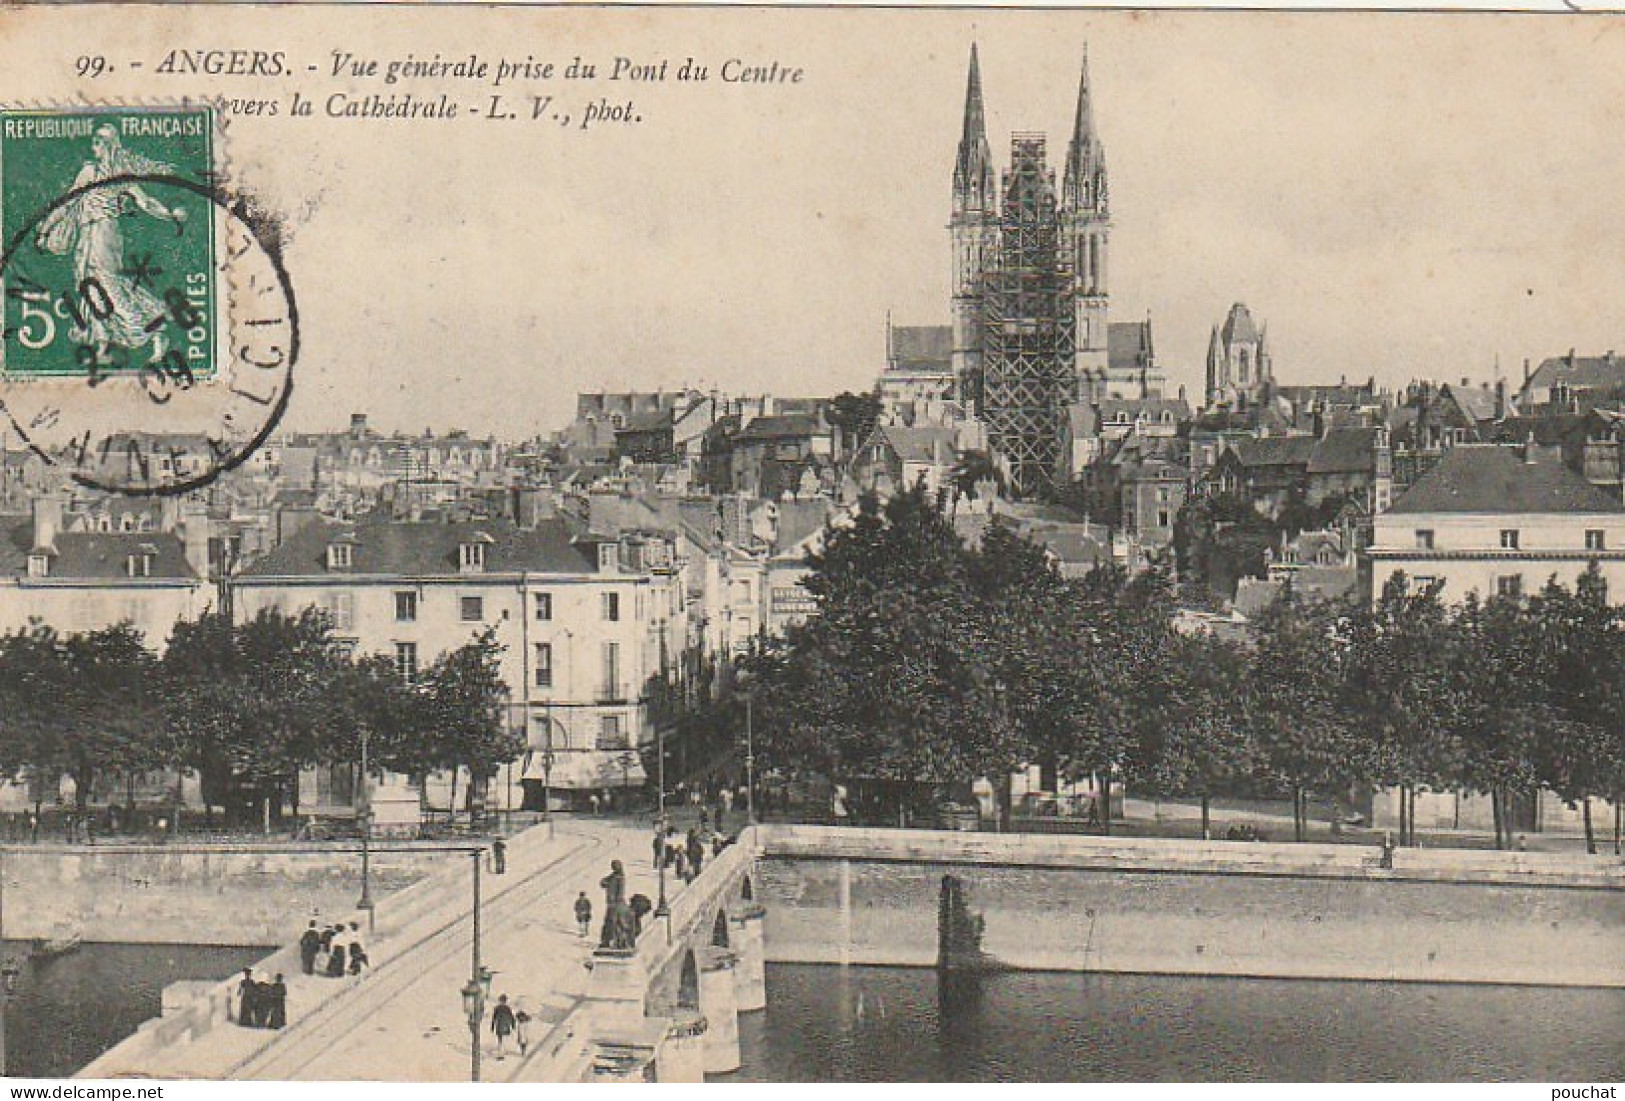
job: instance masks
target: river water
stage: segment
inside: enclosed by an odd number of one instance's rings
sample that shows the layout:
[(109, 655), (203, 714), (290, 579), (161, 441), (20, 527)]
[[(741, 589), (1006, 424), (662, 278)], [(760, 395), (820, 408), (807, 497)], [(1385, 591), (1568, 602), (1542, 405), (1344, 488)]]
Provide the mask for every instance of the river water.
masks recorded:
[[(7, 1074), (18, 1077), (62, 1077), (71, 1075), (132, 1032), (146, 1019), (160, 1015), (162, 988), (177, 980), (224, 979), (270, 953), (268, 948), (170, 945), (84, 944), (73, 952), (50, 959), (30, 961), (24, 968), (17, 993), (6, 1013)], [(9, 956), (21, 955), (25, 945), (7, 941), (0, 951)]]
[[(740, 1016), (744, 1068), (724, 1081), (1280, 1081), (1489, 1080), (1618, 1081), (1625, 1077), (1625, 1048), (1618, 1031), (1625, 1014), (1625, 991), (1009, 972), (940, 993), (935, 972), (923, 969), (768, 965), (769, 1010)], [(161, 989), (180, 979), (223, 979), (267, 954), (265, 948), (89, 944), (68, 955), (30, 964), (6, 1018), (10, 1075), (56, 1078), (72, 1074), (160, 1011)]]
[(1625, 1046), (1618, 1031), (1625, 1016), (1625, 991), (1518, 987), (1014, 972), (987, 977), (942, 996), (935, 971), (899, 968), (768, 965), (768, 1010), (740, 1016), (744, 1069), (719, 1081), (1482, 1081), (1618, 1081), (1625, 1077)]

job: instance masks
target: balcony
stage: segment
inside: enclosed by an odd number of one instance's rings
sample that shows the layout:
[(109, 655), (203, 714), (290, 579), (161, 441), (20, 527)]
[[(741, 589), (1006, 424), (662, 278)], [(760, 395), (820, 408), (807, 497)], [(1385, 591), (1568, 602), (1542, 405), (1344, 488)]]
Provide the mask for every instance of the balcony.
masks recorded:
[(596, 703), (605, 705), (626, 704), (630, 699), (630, 693), (626, 685), (607, 684), (599, 686), (595, 697)]

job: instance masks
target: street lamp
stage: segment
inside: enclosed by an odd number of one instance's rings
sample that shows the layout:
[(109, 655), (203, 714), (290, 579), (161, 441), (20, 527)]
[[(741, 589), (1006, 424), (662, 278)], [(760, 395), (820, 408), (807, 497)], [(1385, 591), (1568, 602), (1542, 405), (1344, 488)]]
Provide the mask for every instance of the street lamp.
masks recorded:
[(757, 825), (755, 798), (752, 712), (753, 702), (753, 694), (748, 688), (745, 693), (745, 717), (746, 753), (745, 757), (747, 821), (750, 826)]
[(475, 848), (471, 853), (473, 905), (472, 914), (472, 953), (470, 978), (460, 991), (470, 1030), (471, 1046), (470, 1081), (478, 1083), (481, 1079), (481, 1025), (492, 979), (492, 972), (481, 964), (481, 897), (480, 886), (482, 850)]
[(363, 726), (360, 739), (361, 757), (361, 771), (359, 788), (357, 795), (361, 805), (360, 814), (362, 833), (362, 862), (361, 866), (362, 880), (361, 895), (356, 907), (367, 914), (369, 936), (375, 933), (375, 907), (370, 892), (370, 839), (372, 824), (372, 811), (369, 785), (369, 729)]
[(7, 957), (0, 966), (0, 1077), (4, 1077), (8, 1070), (6, 1042), (6, 1013), (10, 1003), (18, 988), (21, 972), (21, 968), (16, 957)]

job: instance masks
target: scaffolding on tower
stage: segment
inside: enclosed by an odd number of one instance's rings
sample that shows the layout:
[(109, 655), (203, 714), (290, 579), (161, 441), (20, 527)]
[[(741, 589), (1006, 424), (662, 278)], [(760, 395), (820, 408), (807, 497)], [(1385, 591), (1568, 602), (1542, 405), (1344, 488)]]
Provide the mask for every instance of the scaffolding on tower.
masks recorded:
[(1043, 134), (1013, 134), (1011, 168), (1005, 173), (998, 250), (984, 278), (983, 414), (988, 427), (990, 445), (1009, 469), (1011, 492), (1024, 500), (1042, 496), (1055, 485), (1062, 463), (1067, 407), (1078, 399), (1078, 385), (1074, 360), (1076, 337), (1073, 275), (1066, 250), (1061, 247), (1061, 226), (1054, 175), (1048, 167)]

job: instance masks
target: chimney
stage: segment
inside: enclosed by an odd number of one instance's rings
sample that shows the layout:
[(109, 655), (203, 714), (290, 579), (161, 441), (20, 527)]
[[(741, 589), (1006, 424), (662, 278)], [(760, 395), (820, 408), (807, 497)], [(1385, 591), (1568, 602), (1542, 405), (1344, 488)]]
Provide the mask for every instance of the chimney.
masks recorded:
[(1507, 414), (1506, 399), (1506, 388), (1504, 379), (1496, 378), (1494, 392), (1495, 396), (1494, 415), (1497, 421), (1504, 420)]
[(34, 498), (32, 505), (33, 535), (33, 549), (55, 551), (55, 538), (62, 528), (63, 510), (63, 502), (61, 497), (53, 493), (44, 493)]
[(207, 578), (209, 574), (209, 523), (206, 509), (199, 503), (187, 502), (182, 505), (180, 524), (185, 556), (189, 565), (199, 578)]
[(1535, 465), (1538, 460), (1535, 437), (1532, 429), (1527, 435), (1524, 447), (1524, 451), (1523, 460), (1525, 465)]

